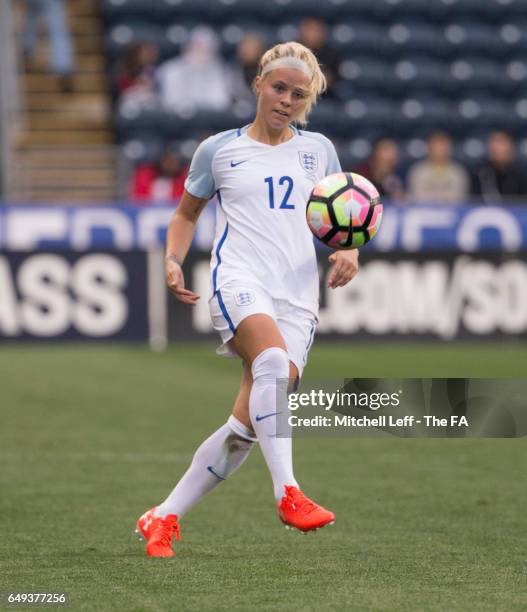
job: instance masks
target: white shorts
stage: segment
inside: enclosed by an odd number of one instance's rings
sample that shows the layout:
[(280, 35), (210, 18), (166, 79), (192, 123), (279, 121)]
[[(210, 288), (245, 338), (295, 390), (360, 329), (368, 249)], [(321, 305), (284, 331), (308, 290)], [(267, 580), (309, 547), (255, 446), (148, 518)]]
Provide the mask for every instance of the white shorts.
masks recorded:
[(273, 299), (261, 286), (238, 282), (226, 285), (217, 291), (209, 301), (209, 306), (214, 329), (219, 332), (223, 343), (216, 350), (217, 354), (229, 357), (238, 357), (227, 344), (233, 337), (239, 324), (248, 316), (256, 314), (267, 314), (275, 320), (285, 342), (290, 361), (296, 366), (300, 377), (306, 364), (308, 353), (313, 341), (317, 319), (310, 311), (292, 305), (289, 301)]

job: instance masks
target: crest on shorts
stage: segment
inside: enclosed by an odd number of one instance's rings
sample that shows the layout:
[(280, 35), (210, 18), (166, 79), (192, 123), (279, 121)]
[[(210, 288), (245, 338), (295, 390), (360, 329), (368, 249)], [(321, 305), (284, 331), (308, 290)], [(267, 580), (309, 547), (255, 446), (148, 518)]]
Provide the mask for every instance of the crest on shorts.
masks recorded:
[(243, 306), (252, 304), (255, 300), (255, 296), (251, 291), (247, 290), (240, 290), (235, 293), (235, 301), (238, 306)]
[(300, 164), (305, 171), (309, 173), (315, 173), (318, 168), (318, 153), (299, 151), (299, 158)]

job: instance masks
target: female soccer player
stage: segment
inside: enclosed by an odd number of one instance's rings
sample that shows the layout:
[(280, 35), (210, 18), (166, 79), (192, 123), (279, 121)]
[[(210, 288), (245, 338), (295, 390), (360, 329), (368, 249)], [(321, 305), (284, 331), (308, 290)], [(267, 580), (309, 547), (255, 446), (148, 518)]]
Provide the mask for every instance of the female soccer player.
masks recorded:
[[(313, 340), (318, 310), (318, 270), (313, 240), (305, 219), (305, 206), (314, 184), (327, 175), (341, 170), (334, 146), (323, 135), (297, 129), (292, 123), (305, 124), (307, 115), (326, 84), (314, 54), (300, 43), (290, 42), (274, 46), (263, 55), (254, 84), (258, 102), (254, 122), (244, 128), (223, 132), (206, 139), (195, 152), (182, 199), (167, 229), (166, 276), (171, 291), (182, 303), (195, 305), (200, 296), (185, 287), (182, 265), (190, 246), (200, 211), (215, 193), (218, 199), (216, 231), (211, 263), (211, 294), (209, 305), (214, 328), (221, 334), (222, 343), (217, 354), (240, 356), (243, 361), (243, 380), (228, 421), (199, 446), (187, 471), (164, 502), (142, 515), (137, 523), (138, 531), (147, 539), (147, 556), (173, 557), (172, 538), (179, 539), (179, 519), (208, 492), (230, 476), (240, 466), (258, 441), (271, 475), (280, 519), (287, 525), (307, 532), (333, 522), (335, 515), (304, 496), (293, 474), (291, 437), (277, 436), (277, 413), (285, 409), (277, 399), (277, 379), (299, 380)], [(327, 284), (333, 289), (349, 282), (358, 271), (358, 251), (337, 251), (328, 258), (333, 264)]]

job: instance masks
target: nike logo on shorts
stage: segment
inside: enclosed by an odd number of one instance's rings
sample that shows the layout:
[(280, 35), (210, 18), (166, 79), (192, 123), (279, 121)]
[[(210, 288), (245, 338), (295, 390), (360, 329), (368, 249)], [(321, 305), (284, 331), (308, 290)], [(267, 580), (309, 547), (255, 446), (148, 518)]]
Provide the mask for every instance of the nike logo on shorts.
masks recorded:
[(276, 412), (273, 412), (275, 413), (269, 413), (262, 416), (258, 415), (256, 415), (256, 421), (258, 422), (264, 419), (273, 416), (275, 416), (280, 413)]

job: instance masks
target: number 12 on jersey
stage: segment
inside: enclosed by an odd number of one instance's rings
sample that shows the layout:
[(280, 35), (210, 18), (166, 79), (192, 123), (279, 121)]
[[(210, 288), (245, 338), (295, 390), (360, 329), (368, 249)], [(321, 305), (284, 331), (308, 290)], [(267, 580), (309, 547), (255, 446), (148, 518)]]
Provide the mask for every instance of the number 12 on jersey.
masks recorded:
[[(278, 181), (278, 186), (282, 186), (287, 185), (280, 204), (278, 209), (293, 209), (295, 208), (294, 204), (290, 204), (288, 201), (294, 186), (293, 179), (288, 176), (282, 176)], [(269, 206), (271, 209), (275, 209), (275, 197), (274, 188), (273, 177), (267, 177), (263, 180), (268, 186), (269, 202)]]

